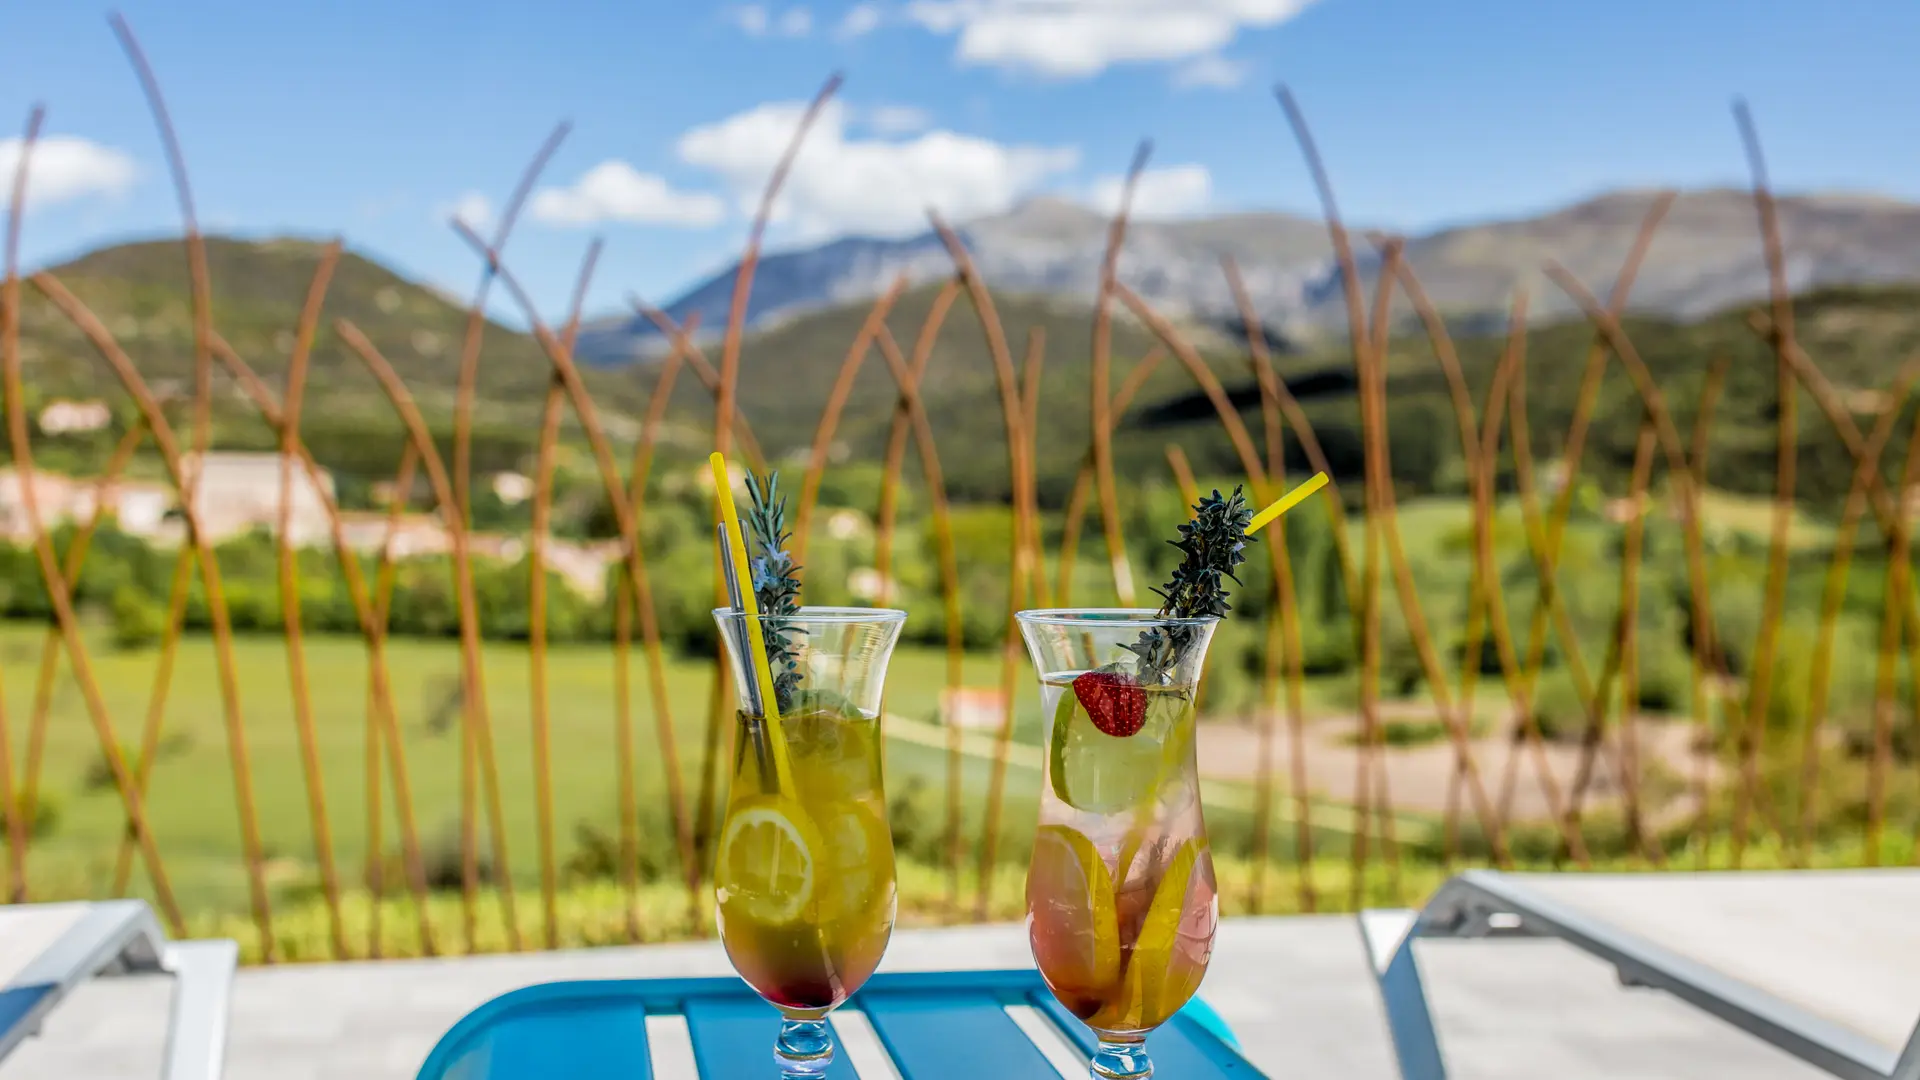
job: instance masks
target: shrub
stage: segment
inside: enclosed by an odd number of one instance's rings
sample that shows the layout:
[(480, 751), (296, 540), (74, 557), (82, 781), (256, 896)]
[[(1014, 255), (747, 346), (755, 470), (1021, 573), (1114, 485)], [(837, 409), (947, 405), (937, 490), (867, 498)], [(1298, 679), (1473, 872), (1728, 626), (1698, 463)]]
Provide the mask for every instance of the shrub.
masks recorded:
[(130, 585), (124, 585), (115, 591), (112, 602), (112, 639), (116, 649), (135, 650), (149, 647), (160, 640), (166, 629), (166, 613), (160, 605), (142, 590)]
[[(35, 840), (41, 840), (53, 834), (57, 829), (62, 816), (59, 804), (50, 792), (38, 791), (30, 805), (25, 791), (16, 794), (14, 811), (20, 818), (28, 822), (28, 835)], [(4, 807), (0, 807), (0, 835), (10, 835), (14, 818)]]

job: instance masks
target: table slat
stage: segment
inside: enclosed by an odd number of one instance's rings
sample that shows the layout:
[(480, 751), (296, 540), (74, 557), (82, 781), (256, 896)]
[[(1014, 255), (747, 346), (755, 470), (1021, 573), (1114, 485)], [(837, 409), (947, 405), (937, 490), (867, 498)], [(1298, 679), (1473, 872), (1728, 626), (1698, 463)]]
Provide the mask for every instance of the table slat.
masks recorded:
[[(1206, 1080), (1223, 1077), (1235, 1080), (1253, 1080), (1264, 1075), (1194, 1019), (1177, 1014), (1147, 1037), (1147, 1050), (1158, 1075)], [(1029, 1001), (1061, 1028), (1075, 1045), (1090, 1057), (1098, 1042), (1092, 1031), (1061, 1005), (1050, 993), (1040, 991), (1029, 994)]]
[(905, 1080), (976, 1080), (980, 1077), (1039, 1077), (1052, 1075), (1056, 1071), (1022, 1030), (1008, 1017), (998, 997), (979, 991), (869, 991), (861, 995), (860, 1003)]
[[(703, 1077), (745, 1077), (774, 1075), (773, 1048), (780, 1022), (779, 1012), (763, 1000), (744, 992), (736, 996), (687, 999), (684, 1009), (695, 1057)], [(832, 1080), (859, 1080), (855, 1072), (843, 1055), (837, 1053), (826, 1074)]]
[(652, 1070), (644, 1007), (637, 1001), (613, 998), (590, 1002), (572, 1001), (561, 1007), (534, 1007), (515, 1013), (508, 1022), (496, 1025), (483, 1035), (485, 1048), (471, 1075), (475, 1078), (566, 1077), (570, 1080), (651, 1080)]

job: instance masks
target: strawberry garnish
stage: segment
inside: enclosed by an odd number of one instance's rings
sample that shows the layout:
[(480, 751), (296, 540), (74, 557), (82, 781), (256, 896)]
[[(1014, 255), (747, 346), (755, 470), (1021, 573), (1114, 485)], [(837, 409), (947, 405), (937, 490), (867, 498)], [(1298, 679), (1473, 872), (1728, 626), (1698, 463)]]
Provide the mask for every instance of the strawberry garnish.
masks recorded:
[(1112, 737), (1123, 738), (1136, 734), (1145, 723), (1147, 696), (1144, 690), (1128, 676), (1122, 673), (1105, 671), (1091, 671), (1076, 677), (1071, 684), (1079, 703), (1099, 730)]

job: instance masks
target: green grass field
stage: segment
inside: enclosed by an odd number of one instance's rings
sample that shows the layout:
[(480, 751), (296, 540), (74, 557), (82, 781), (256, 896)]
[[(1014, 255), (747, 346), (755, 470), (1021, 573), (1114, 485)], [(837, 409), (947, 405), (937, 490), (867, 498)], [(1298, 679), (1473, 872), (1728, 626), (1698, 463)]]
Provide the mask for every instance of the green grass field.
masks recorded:
[[(238, 809), (212, 640), (188, 636), (179, 648), (147, 805), (150, 822), (181, 905), (190, 912), (243, 912), (247, 897)], [(123, 824), (119, 795), (103, 776), (99, 745), (80, 692), (63, 665), (49, 713), (42, 790), (58, 819), (30, 848), (29, 881), (35, 897), (107, 895)], [(309, 895), (317, 880), (317, 861), (284, 640), (245, 636), (235, 642), (235, 660), (260, 832), (276, 897)], [(579, 845), (574, 832), (581, 823), (615, 836), (618, 822), (613, 650), (592, 645), (550, 650), (548, 671), (556, 861), (563, 866)], [(460, 736), (448, 703), (459, 676), (459, 648), (454, 641), (398, 640), (389, 644), (390, 671), (406, 747), (415, 823), (429, 853), (458, 851)], [(358, 639), (321, 637), (306, 641), (306, 666), (334, 855), (344, 886), (361, 884), (367, 859), (365, 652)], [(539, 870), (529, 651), (524, 647), (490, 642), (485, 651), (485, 680), (513, 878), (522, 891), (538, 887)], [(137, 747), (159, 657), (158, 650), (116, 651), (101, 632), (89, 636), (90, 659), (124, 751)], [(923, 849), (944, 825), (947, 758), (943, 748), (892, 738), (887, 745), (888, 791), (912, 802)], [(653, 721), (644, 662), (636, 650), (631, 675), (642, 845), (670, 853), (663, 761)], [(703, 659), (673, 657), (668, 664), (668, 694), (688, 800), (697, 800), (712, 666)], [(17, 782), (24, 765), (28, 723), (44, 627), (0, 623), (0, 670)], [(1033, 819), (1038, 775), (1030, 760), (1040, 721), (1023, 659), (1016, 697), (1016, 738), (1024, 748), (1009, 769), (1000, 837), (1016, 858)], [(904, 646), (895, 656), (888, 679), (888, 712), (920, 722), (936, 719), (946, 660), (938, 650)], [(1209, 810), (1217, 833), (1247, 835), (1252, 792), (1243, 786), (1209, 783)], [(961, 773), (966, 832), (979, 835), (991, 774), (990, 761), (969, 754)], [(963, 661), (970, 686), (998, 685), (1000, 655), (976, 652)], [(384, 845), (391, 860), (399, 846), (390, 779), (383, 793)], [(1291, 830), (1275, 828), (1276, 849), (1290, 842)], [(146, 894), (145, 874), (136, 870), (134, 890)]]
[[(184, 907), (245, 906), (236, 792), (211, 639), (188, 637), (179, 650), (165, 717), (166, 747), (156, 760), (148, 803), (152, 827)], [(62, 668), (50, 712), (42, 788), (59, 815), (51, 833), (33, 846), (29, 870), (36, 895), (102, 895), (108, 886), (122, 822), (120, 798), (110, 785), (87, 781), (101, 767), (99, 745), (78, 686)], [(262, 841), (280, 883), (297, 886), (313, 873), (314, 847), (284, 640), (263, 637), (237, 639), (234, 657)], [(574, 824), (585, 821), (611, 833), (618, 822), (613, 650), (588, 646), (551, 650), (548, 667), (554, 817), (560, 861), (574, 848)], [(367, 681), (364, 648), (357, 639), (317, 638), (306, 643), (306, 668), (335, 855), (344, 872), (358, 876), (367, 855), (365, 749)], [(445, 845), (456, 830), (459, 811), (459, 727), (453, 719), (431, 726), (459, 679), (459, 647), (452, 641), (398, 640), (389, 645), (390, 670), (406, 747), (416, 822), (425, 843)], [(514, 877), (524, 883), (538, 880), (530, 659), (527, 648), (490, 642), (485, 651), (484, 677)], [(137, 747), (159, 651), (115, 652), (101, 633), (90, 637), (91, 664), (124, 749)], [(708, 662), (680, 657), (668, 661), (668, 693), (689, 800), (697, 795), (712, 667)], [(43, 627), (0, 624), (0, 672), (17, 773), (22, 769)], [(631, 667), (641, 820), (649, 826), (665, 822), (665, 774), (649, 701), (644, 663), (636, 649)], [(935, 716), (945, 659), (934, 650), (902, 649), (889, 677), (889, 709), (913, 717)], [(940, 755), (909, 746), (889, 762), (895, 777), (945, 775)], [(994, 656), (969, 656), (967, 680), (990, 684), (999, 672)], [(388, 851), (398, 851), (390, 786), (384, 795)]]

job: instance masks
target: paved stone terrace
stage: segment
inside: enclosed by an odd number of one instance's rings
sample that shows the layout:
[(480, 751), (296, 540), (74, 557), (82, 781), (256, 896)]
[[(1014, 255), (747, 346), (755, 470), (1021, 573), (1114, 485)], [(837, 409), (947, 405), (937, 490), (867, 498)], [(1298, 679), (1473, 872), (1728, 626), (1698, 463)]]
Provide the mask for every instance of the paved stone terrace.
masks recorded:
[[(1738, 1076), (1746, 1080), (1802, 1078), (1820, 1074), (1663, 994), (1619, 987), (1612, 970), (1555, 941), (1423, 943), (1422, 962), (1453, 1072), (1461, 1078), (1630, 1077), (1646, 1080)], [(334, 964), (242, 970), (234, 987), (227, 1073), (230, 1080), (402, 1080), (412, 1077), (439, 1035), (467, 1011), (500, 993), (529, 984), (564, 979), (714, 975), (730, 971), (717, 943), (687, 944), (443, 960)], [(1272, 1077), (1389, 1080), (1395, 1076), (1382, 1015), (1354, 919), (1343, 916), (1227, 920), (1202, 994), (1235, 1028), (1252, 1060)], [(157, 1077), (170, 988), (165, 979), (125, 978), (94, 981), (59, 1007), (42, 1032), (0, 1066), (0, 1080), (128, 1080)], [(1021, 926), (992, 926), (900, 932), (889, 949), (886, 970), (1024, 967), (1031, 963)]]

